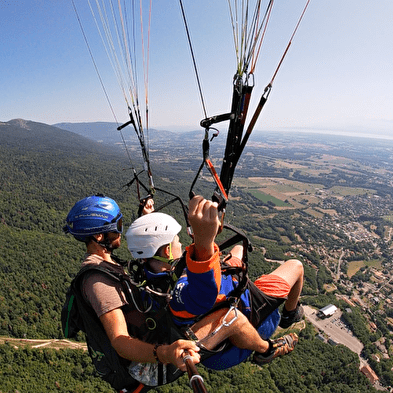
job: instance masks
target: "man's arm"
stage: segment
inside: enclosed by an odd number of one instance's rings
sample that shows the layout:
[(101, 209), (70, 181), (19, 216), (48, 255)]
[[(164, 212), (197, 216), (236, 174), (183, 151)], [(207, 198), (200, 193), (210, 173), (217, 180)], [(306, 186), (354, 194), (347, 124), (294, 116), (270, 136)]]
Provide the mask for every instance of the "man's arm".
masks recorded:
[[(101, 316), (100, 320), (112, 345), (118, 354), (122, 357), (129, 360), (142, 363), (158, 363), (153, 354), (154, 344), (146, 343), (129, 335), (123, 312), (119, 307)], [(159, 360), (163, 363), (172, 363), (182, 371), (186, 370), (185, 365), (182, 359), (182, 354), (187, 350), (191, 356), (194, 363), (199, 363), (200, 357), (198, 353), (199, 349), (193, 341), (183, 340), (179, 340), (169, 345), (163, 345), (157, 348), (157, 355)]]
[(201, 196), (196, 196), (190, 200), (189, 207), (189, 219), (194, 235), (195, 253), (193, 257), (194, 261), (205, 261), (211, 258), (214, 253), (214, 241), (220, 226), (218, 215), (217, 203), (205, 199)]
[(186, 260), (187, 266), (187, 275), (180, 278), (175, 287), (172, 299), (170, 304), (173, 315), (179, 318), (192, 319), (196, 316), (207, 312), (213, 307), (217, 300), (221, 284), (221, 274), (219, 252), (218, 248), (214, 242), (220, 223), (218, 216), (217, 204), (207, 200), (200, 196), (196, 196), (190, 200), (189, 207), (189, 220), (193, 230), (194, 238), (194, 243), (187, 248)]

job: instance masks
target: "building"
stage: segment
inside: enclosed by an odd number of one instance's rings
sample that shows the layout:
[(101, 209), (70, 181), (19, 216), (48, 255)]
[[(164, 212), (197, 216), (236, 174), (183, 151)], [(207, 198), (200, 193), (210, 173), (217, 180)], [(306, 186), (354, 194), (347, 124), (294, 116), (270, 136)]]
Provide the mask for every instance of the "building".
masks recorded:
[(331, 316), (337, 311), (337, 307), (334, 305), (330, 304), (324, 307), (319, 310), (319, 313), (321, 317), (327, 317)]
[(367, 365), (361, 368), (361, 372), (369, 379), (372, 384), (375, 384), (379, 379), (378, 377), (372, 369)]

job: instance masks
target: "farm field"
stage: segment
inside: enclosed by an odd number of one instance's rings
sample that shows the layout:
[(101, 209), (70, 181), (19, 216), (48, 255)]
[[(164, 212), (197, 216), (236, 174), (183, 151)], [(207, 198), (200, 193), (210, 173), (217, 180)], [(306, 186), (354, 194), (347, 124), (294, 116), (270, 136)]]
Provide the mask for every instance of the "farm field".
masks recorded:
[(372, 195), (375, 194), (375, 190), (364, 188), (356, 188), (340, 186), (334, 186), (328, 189), (321, 184), (305, 183), (289, 179), (269, 177), (250, 177), (246, 178), (238, 178), (234, 180), (234, 185), (265, 203), (271, 202), (277, 209), (291, 209), (308, 208), (305, 212), (320, 219), (324, 214), (334, 215), (336, 213), (334, 209), (328, 209), (314, 208), (322, 199), (328, 197), (334, 197), (339, 199), (343, 197), (368, 194)]
[(369, 267), (373, 267), (378, 270), (382, 270), (382, 265), (380, 260), (374, 260), (366, 261), (360, 260), (362, 261), (354, 261), (348, 262), (348, 270), (347, 274), (349, 278), (350, 278), (359, 271), (362, 267), (366, 266)]

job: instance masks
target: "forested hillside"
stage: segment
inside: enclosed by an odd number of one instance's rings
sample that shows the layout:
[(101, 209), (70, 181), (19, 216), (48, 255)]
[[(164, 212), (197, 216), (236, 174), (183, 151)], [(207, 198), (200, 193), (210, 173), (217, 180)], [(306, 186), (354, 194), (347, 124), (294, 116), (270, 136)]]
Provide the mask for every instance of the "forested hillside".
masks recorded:
[[(117, 200), (123, 212), (126, 227), (135, 217), (137, 202), (135, 190), (121, 187), (131, 180), (130, 164), (121, 150), (105, 146), (67, 131), (43, 124), (20, 120), (0, 124), (0, 336), (30, 338), (62, 338), (60, 326), (60, 313), (66, 290), (78, 268), (83, 254), (83, 246), (61, 232), (65, 217), (75, 201), (93, 193), (103, 193)], [(315, 332), (309, 324), (301, 334), (301, 340), (295, 352), (262, 368), (247, 363), (222, 373), (215, 373), (202, 370), (211, 392), (369, 392), (374, 390), (359, 370), (358, 357), (342, 346), (334, 347), (314, 339)], [(15, 348), (9, 344), (0, 345), (0, 392), (110, 392), (108, 385), (96, 378), (87, 354), (79, 351)], [(156, 167), (156, 184), (184, 197), (193, 174), (183, 170), (178, 161), (172, 166), (170, 161)], [(249, 196), (242, 196), (251, 199), (247, 209), (234, 203), (227, 217), (232, 220), (240, 216), (243, 229), (259, 227), (252, 214), (255, 201)], [(251, 275), (257, 275), (272, 269), (265, 261), (258, 249), (251, 257)], [(307, 273), (306, 293), (314, 293), (319, 285), (314, 271), (306, 267)], [(187, 392), (185, 377), (179, 383), (156, 390), (162, 392)], [(128, 252), (124, 244), (119, 254), (127, 258)], [(271, 237), (275, 236), (275, 222), (271, 220)], [(180, 209), (176, 206), (175, 213), (181, 218)]]

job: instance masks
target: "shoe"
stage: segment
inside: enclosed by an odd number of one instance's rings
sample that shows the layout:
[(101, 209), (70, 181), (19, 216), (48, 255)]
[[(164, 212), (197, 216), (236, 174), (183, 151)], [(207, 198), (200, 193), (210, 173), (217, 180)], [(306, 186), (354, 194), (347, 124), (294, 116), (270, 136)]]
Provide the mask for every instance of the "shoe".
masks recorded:
[(285, 305), (284, 307), (279, 325), (279, 327), (286, 329), (286, 328), (290, 327), (293, 323), (298, 322), (302, 320), (304, 314), (304, 310), (302, 306), (298, 303), (296, 309), (289, 312), (285, 309)]
[(298, 342), (298, 337), (296, 333), (291, 333), (289, 334), (274, 340), (269, 340), (270, 344), (269, 350), (265, 353), (255, 352), (253, 358), (253, 362), (259, 365), (269, 363), (275, 358), (279, 356), (282, 356), (291, 352), (295, 349), (294, 348)]

